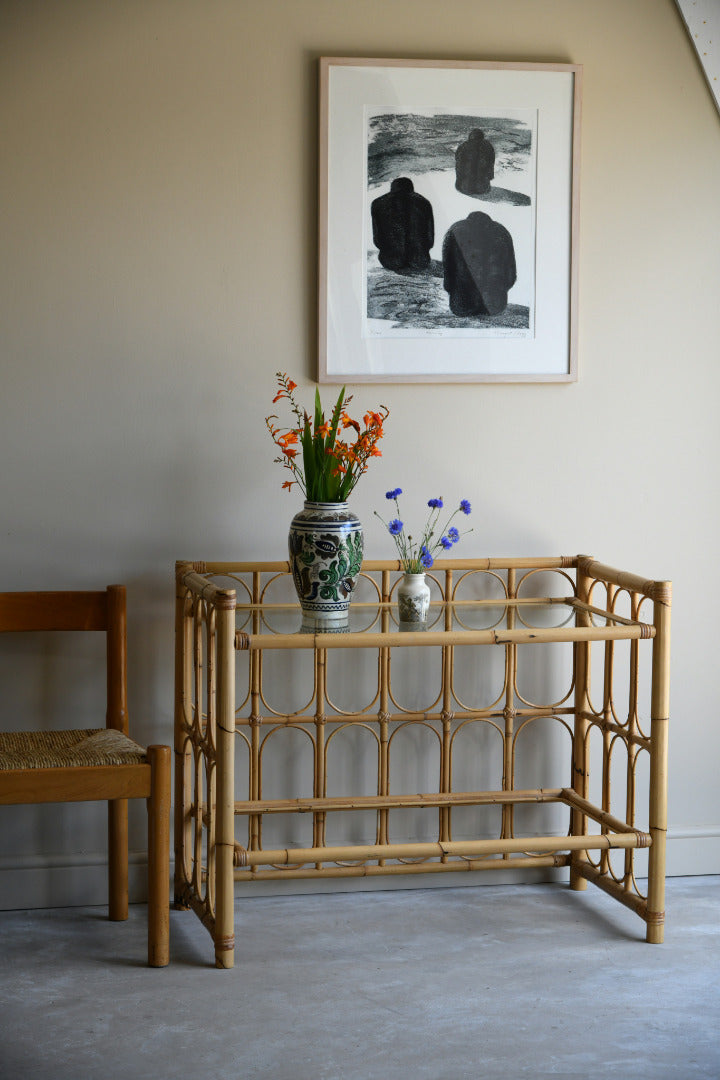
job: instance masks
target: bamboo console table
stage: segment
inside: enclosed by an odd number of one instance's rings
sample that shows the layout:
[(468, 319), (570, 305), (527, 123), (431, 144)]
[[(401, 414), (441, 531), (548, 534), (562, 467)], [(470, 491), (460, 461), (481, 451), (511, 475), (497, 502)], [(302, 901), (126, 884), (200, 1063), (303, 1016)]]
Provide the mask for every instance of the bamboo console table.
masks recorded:
[[(175, 812), (175, 900), (178, 907), (193, 908), (213, 937), (217, 967), (234, 966), (234, 881), (567, 866), (574, 890), (592, 882), (644, 919), (649, 943), (663, 941), (671, 584), (616, 570), (583, 555), (532, 559), (442, 560), (428, 576), (434, 593), (426, 629), (407, 633), (396, 622), (395, 590), (401, 577), (398, 562), (365, 561), (345, 633), (301, 632), (300, 608), (293, 599), (287, 562), (176, 564)], [(289, 734), (307, 749), (309, 764), (295, 789), (269, 799), (262, 791), (277, 783), (278, 768), (267, 765), (271, 748)], [(400, 790), (396, 778), (423, 736), (434, 749), (431, 791)], [(371, 793), (338, 792), (333, 770), (347, 776), (361, 737), (372, 747)], [(459, 788), (456, 778), (476, 762), (485, 769), (484, 753), (470, 750), (478, 735), (497, 746), (492, 784), (481, 790)], [(558, 785), (529, 788), (516, 781), (549, 754), (555, 733), (567, 746), (556, 763), (563, 777)], [(419, 808), (433, 816), (432, 837), (396, 839), (396, 819)], [(346, 827), (354, 811), (372, 819), (372, 835), (355, 842), (329, 842), (330, 824)], [(287, 817), (308, 830), (305, 842), (262, 843)], [(563, 825), (544, 834), (517, 824), (529, 814), (556, 813), (564, 806)], [(473, 836), (456, 826), (461, 814), (494, 815), (495, 831), (479, 824)], [(420, 704), (396, 685), (413, 672), (430, 686)], [(360, 703), (338, 699), (361, 686), (366, 691)], [(494, 663), (497, 681), (490, 689), (483, 671)], [(284, 770), (296, 778), (294, 745)], [(565, 656), (566, 678), (555, 670), (558, 655)], [(551, 687), (555, 678), (566, 680), (559, 692)]]

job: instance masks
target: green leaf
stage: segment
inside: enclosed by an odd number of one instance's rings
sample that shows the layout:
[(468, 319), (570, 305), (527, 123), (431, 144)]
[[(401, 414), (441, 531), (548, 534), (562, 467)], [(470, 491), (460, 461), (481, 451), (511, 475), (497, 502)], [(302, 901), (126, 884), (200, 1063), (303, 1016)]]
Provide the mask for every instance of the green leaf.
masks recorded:
[(312, 435), (309, 420), (306, 421), (301, 437), (301, 442), (303, 454), (303, 468), (306, 486), (306, 497), (313, 502), (316, 498), (314, 491), (316, 482), (315, 475), (314, 449)]
[(322, 424), (322, 409), (319, 388), (316, 387), (315, 396), (315, 417), (314, 424), (315, 432)]
[(334, 447), (335, 442), (345, 396), (345, 385), (341, 390), (334, 409), (332, 417), (331, 428), (328, 438), (328, 444), (331, 448)]

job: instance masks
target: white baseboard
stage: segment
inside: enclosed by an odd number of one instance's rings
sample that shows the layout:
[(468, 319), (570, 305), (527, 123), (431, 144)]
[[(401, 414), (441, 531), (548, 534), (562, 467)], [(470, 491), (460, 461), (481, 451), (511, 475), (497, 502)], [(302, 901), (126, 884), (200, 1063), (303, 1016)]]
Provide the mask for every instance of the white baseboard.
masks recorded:
[[(105, 905), (108, 901), (107, 862), (104, 854), (69, 854), (64, 856), (8, 856), (0, 859), (0, 910), (8, 910)], [(145, 853), (130, 853), (127, 879), (130, 903), (144, 902), (146, 898), (147, 857)]]
[[(0, 858), (0, 910), (103, 905), (107, 904), (107, 868), (105, 854), (70, 854), (62, 856), (7, 856)], [(465, 872), (392, 877), (277, 881), (239, 882), (235, 888), (238, 897), (428, 888), (507, 884), (563, 880), (567, 871), (549, 868), (542, 870), (519, 870), (469, 873)], [(672, 828), (668, 833), (667, 872), (668, 877), (708, 875), (720, 875), (720, 825)], [(136, 851), (129, 856), (129, 894), (132, 904), (146, 901), (146, 854)]]
[(720, 875), (720, 825), (669, 828), (666, 863), (666, 875), (670, 877), (711, 875)]

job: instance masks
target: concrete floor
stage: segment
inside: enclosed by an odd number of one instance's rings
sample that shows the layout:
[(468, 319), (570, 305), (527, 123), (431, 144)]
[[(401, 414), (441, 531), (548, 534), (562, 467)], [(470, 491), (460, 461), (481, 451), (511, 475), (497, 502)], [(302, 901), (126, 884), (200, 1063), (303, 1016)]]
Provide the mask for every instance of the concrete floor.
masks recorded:
[(210, 936), (191, 912), (171, 912), (171, 967), (154, 970), (145, 967), (145, 906), (133, 906), (128, 924), (108, 923), (101, 908), (7, 912), (0, 915), (0, 1077), (4, 1080), (166, 1080), (197, 1078), (212, 1080), (482, 1080), (554, 1077), (693, 1080), (720, 1079), (720, 877), (670, 879), (665, 945), (646, 945), (641, 921), (594, 888), (577, 894), (560, 885), (521, 885), (243, 899), (237, 901), (238, 960), (233, 972), (214, 970)]

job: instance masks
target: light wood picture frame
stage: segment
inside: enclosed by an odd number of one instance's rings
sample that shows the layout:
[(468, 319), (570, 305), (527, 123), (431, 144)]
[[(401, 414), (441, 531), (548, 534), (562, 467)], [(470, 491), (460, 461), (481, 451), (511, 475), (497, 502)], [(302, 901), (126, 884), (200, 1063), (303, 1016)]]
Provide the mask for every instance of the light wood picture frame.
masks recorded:
[(335, 384), (369, 382), (569, 382), (577, 379), (577, 244), (582, 66), (569, 64), (369, 59), (325, 57), (320, 59), (319, 216), (319, 382)]

